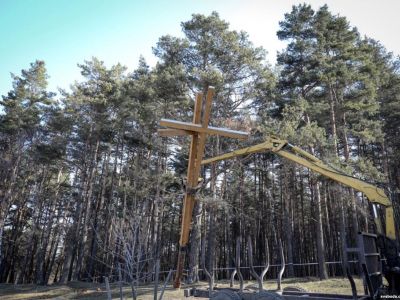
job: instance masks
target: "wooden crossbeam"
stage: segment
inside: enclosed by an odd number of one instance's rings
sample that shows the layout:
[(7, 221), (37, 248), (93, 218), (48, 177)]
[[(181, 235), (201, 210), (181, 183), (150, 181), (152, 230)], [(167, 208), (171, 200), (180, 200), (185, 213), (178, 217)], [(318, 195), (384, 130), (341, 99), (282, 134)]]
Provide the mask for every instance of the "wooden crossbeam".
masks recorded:
[(203, 127), (202, 125), (179, 121), (166, 119), (162, 119), (159, 124), (162, 126), (168, 127), (174, 129), (178, 129), (191, 132), (203, 133), (211, 135), (219, 135), (232, 138), (241, 139), (248, 139), (248, 133), (224, 128), (219, 128), (210, 126), (208, 127)]

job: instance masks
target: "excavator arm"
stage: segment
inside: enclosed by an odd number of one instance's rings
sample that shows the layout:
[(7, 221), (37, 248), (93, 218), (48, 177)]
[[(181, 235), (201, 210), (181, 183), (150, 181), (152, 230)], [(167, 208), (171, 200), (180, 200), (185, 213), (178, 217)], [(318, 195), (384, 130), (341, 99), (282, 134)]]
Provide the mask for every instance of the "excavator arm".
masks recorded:
[[(374, 207), (377, 203), (385, 208), (385, 233), (383, 231), (379, 216), (374, 208), (374, 219), (378, 235), (377, 243), (379, 243), (379, 247), (386, 258), (386, 262), (388, 267), (384, 273), (386, 278), (389, 283), (389, 290), (400, 295), (400, 259), (396, 237), (396, 233), (392, 203), (382, 189), (371, 184), (351, 176), (326, 164), (316, 157), (298, 147), (289, 144), (286, 140), (282, 140), (274, 137), (270, 137), (263, 143), (253, 146), (245, 148), (202, 161), (203, 165), (244, 155), (261, 152), (270, 151), (276, 154), (333, 180), (341, 183), (365, 194)], [(368, 277), (370, 275), (367, 270)]]
[(212, 158), (206, 159), (202, 161), (203, 165), (244, 155), (261, 152), (270, 151), (289, 160), (312, 170), (324, 176), (341, 183), (346, 186), (350, 187), (365, 194), (371, 203), (381, 205), (385, 207), (385, 228), (386, 234), (383, 234), (383, 232), (379, 216), (375, 214), (374, 218), (378, 233), (394, 241), (396, 240), (396, 235), (395, 226), (392, 203), (391, 202), (385, 193), (384, 190), (366, 182), (348, 175), (324, 163), (318, 158), (296, 146), (289, 144), (286, 140), (282, 140), (274, 137), (270, 137), (264, 142), (260, 144), (238, 150)]

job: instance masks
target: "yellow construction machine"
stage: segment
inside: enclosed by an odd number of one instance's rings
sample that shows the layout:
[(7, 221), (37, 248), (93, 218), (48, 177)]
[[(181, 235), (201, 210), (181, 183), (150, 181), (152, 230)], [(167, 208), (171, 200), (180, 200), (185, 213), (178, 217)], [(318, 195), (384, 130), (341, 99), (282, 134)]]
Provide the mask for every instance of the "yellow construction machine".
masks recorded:
[[(372, 184), (348, 175), (341, 171), (323, 162), (315, 156), (300, 148), (292, 145), (285, 140), (274, 137), (269, 137), (266, 141), (260, 144), (235, 151), (212, 158), (206, 159), (202, 161), (203, 165), (240, 156), (256, 153), (270, 151), (293, 162), (303, 166), (322, 175), (364, 194), (372, 204), (373, 207), (374, 221), (376, 225), (376, 238), (373, 244), (377, 245), (384, 260), (383, 272), (390, 286), (385, 289), (391, 293), (400, 294), (400, 266), (399, 245), (396, 235), (396, 228), (392, 203), (384, 190)], [(363, 248), (363, 257), (359, 257), (361, 263), (364, 263), (363, 269), (370, 293), (375, 296), (382, 291), (382, 275), (377, 270), (383, 270), (377, 265), (381, 264), (381, 260), (380, 256), (376, 257), (375, 253), (366, 253)], [(358, 247), (371, 248), (367, 241), (371, 234), (364, 234), (364, 238), (358, 239)], [(377, 207), (384, 209), (384, 219), (385, 225), (383, 229), (381, 219), (377, 211)], [(375, 262), (370, 259), (374, 256)]]

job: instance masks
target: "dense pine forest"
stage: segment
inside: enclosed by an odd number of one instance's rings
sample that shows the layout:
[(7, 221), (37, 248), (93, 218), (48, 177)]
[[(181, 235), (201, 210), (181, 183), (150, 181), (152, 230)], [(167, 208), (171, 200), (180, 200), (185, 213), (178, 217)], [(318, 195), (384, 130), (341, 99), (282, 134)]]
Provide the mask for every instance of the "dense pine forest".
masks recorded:
[[(182, 37), (163, 35), (152, 50), (158, 61), (152, 68), (142, 58), (132, 73), (120, 64), (109, 67), (95, 56), (79, 65), (83, 78), (71, 84), (70, 90), (50, 91), (47, 87), (48, 72), (44, 61), (37, 60), (12, 78), (13, 87), (0, 102), (0, 283), (65, 283), (72, 280), (101, 281), (104, 275), (116, 279), (120, 273), (126, 282), (137, 284), (154, 280), (155, 262), (161, 261), (160, 271), (167, 271), (176, 267), (189, 141), (186, 137), (168, 138), (156, 135), (161, 117), (191, 122), (195, 95), (214, 85), (215, 91), (210, 124), (249, 132), (252, 138), (244, 142), (214, 136), (207, 139), (205, 156), (209, 157), (261, 142), (268, 136), (274, 135), (287, 140), (352, 176), (365, 180), (385, 189), (393, 201), (398, 229), (400, 217), (400, 60), (377, 41), (361, 35), (345, 17), (332, 14), (326, 5), (316, 10), (305, 4), (296, 6), (282, 18), (277, 36), (287, 44), (272, 64), (266, 61), (266, 49), (255, 47), (245, 32), (234, 31), (216, 12), (208, 16), (196, 14), (189, 20), (181, 23)], [(242, 238), (242, 266), (248, 266), (248, 236), (253, 244), (253, 259), (256, 266), (265, 265), (268, 256), (271, 264), (280, 264), (279, 243), (283, 246), (286, 265), (285, 276), (318, 276), (322, 279), (343, 274), (342, 264), (346, 245), (354, 244), (357, 231), (373, 231), (370, 206), (365, 196), (270, 153), (261, 153), (208, 166), (202, 170), (203, 184), (197, 192), (186, 265), (186, 280), (191, 282), (203, 278), (201, 258), (209, 268), (214, 267), (218, 278), (228, 278), (235, 259), (236, 238)], [(266, 277), (275, 277), (278, 268), (272, 266)]]

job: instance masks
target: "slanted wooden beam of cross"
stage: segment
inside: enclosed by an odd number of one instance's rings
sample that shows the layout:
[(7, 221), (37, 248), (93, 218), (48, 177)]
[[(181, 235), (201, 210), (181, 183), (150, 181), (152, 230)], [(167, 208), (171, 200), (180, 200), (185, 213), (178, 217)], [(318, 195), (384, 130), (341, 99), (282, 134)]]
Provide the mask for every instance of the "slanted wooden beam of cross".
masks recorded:
[(203, 110), (203, 93), (197, 94), (194, 109), (193, 122), (191, 123), (162, 119), (159, 124), (169, 129), (158, 129), (159, 136), (178, 136), (191, 135), (191, 143), (189, 151), (189, 159), (187, 173), (187, 179), (185, 195), (183, 206), (181, 227), (180, 240), (180, 247), (178, 257), (177, 269), (174, 284), (174, 288), (179, 288), (183, 270), (187, 245), (189, 241), (190, 226), (192, 219), (192, 215), (195, 202), (194, 188), (199, 184), (199, 179), (201, 164), (204, 153), (206, 139), (208, 135), (219, 135), (232, 138), (245, 139), (248, 137), (248, 133), (223, 128), (219, 128), (208, 126), (211, 110), (212, 100), (214, 93), (214, 88), (210, 86), (208, 89)]

